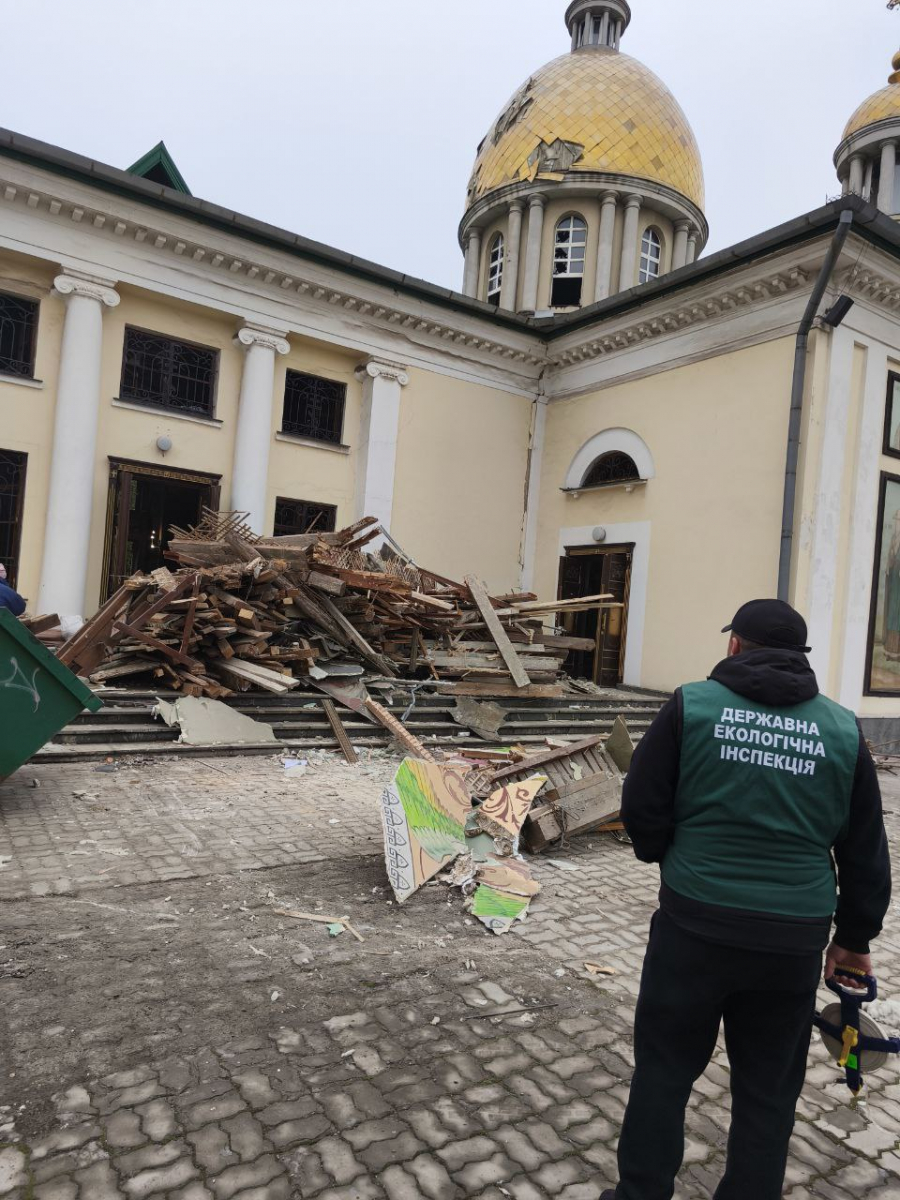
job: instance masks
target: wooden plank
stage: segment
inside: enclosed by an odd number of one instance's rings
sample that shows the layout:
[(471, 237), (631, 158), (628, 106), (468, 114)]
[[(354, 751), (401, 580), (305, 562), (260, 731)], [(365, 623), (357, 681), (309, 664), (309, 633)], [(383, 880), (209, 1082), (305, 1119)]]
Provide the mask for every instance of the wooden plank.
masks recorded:
[(601, 594), (592, 596), (580, 597), (570, 600), (542, 601), (529, 601), (515, 605), (516, 611), (523, 613), (543, 611), (564, 611), (582, 605), (586, 605), (615, 600), (615, 596), (611, 594)]
[(411, 594), (411, 599), (419, 604), (442, 611), (452, 613), (457, 611), (457, 606), (451, 603), (434, 596), (426, 595), (420, 592), (414, 591)]
[(351, 764), (358, 764), (358, 758), (343, 724), (333, 702), (329, 699), (322, 699), (321, 704), (329, 723), (347, 762)]
[(492, 783), (496, 784), (503, 780), (521, 772), (527, 773), (538, 767), (564, 759), (568, 759), (585, 750), (601, 744), (604, 738), (598, 735), (580, 741), (564, 747), (542, 752), (526, 759), (512, 767), (496, 773), (492, 777)]
[(400, 744), (415, 757), (432, 763), (437, 761), (421, 742), (416, 738), (384, 707), (369, 697), (364, 704), (366, 708)]
[(121, 622), (115, 622), (114, 630), (144, 645), (151, 647), (174, 661), (185, 665), (190, 670), (194, 672), (202, 672), (204, 668), (202, 663), (159, 640), (155, 637), (139, 629)]
[(44, 616), (26, 617), (20, 618), (20, 623), (30, 632), (35, 636), (49, 631), (58, 628), (60, 623), (60, 618), (58, 614), (49, 614)]
[(617, 818), (620, 814), (622, 781), (619, 775), (603, 778), (595, 777), (594, 787), (584, 787), (568, 798), (561, 798), (557, 805), (539, 804), (532, 809), (523, 826), (522, 836), (525, 847), (532, 853), (538, 853), (548, 845), (564, 836), (572, 836), (590, 831)]
[(456, 682), (440, 682), (435, 686), (440, 694), (466, 696), (500, 698), (516, 697), (522, 699), (559, 699), (564, 697), (566, 688), (560, 683), (544, 684), (532, 684), (528, 687), (520, 689), (510, 680), (484, 680), (468, 679)]
[(327, 596), (321, 594), (319, 601), (333, 621), (343, 632), (345, 636), (374, 667), (383, 674), (389, 677), (396, 678), (397, 672), (387, 659), (375, 652), (371, 646), (360, 634)]
[(57, 656), (58, 661), (74, 670), (81, 662), (80, 656), (103, 640), (110, 631), (115, 620), (121, 610), (134, 595), (134, 586), (127, 583), (120, 587), (82, 628), (61, 647)]
[(465, 582), (510, 673), (515, 684), (520, 688), (530, 686), (531, 680), (520, 659), (496, 615), (485, 585), (474, 576), (467, 576)]
[(312, 570), (306, 580), (307, 585), (317, 590), (336, 596), (343, 596), (346, 591), (346, 583), (343, 579)]

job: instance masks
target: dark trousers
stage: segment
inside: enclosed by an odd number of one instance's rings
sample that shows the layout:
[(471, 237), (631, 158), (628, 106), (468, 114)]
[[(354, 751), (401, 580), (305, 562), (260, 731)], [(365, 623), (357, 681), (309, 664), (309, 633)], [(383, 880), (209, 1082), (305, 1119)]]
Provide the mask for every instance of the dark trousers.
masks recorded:
[(685, 933), (662, 911), (655, 915), (644, 965), (635, 1023), (635, 1070), (618, 1150), (620, 1179), (615, 1200), (671, 1200), (684, 1152), (684, 1114), (692, 1088), (711, 1060), (722, 1020), (731, 1071), (732, 1118), (726, 1171), (715, 1200), (780, 1200), (797, 1101), (804, 1082), (817, 989), (822, 969), (821, 955), (769, 955), (706, 942)]

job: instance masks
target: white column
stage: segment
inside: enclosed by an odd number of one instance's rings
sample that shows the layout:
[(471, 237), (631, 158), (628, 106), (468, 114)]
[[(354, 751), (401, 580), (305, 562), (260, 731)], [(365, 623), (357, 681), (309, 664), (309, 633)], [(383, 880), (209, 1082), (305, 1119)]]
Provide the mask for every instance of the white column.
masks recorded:
[(864, 159), (858, 155), (854, 155), (850, 161), (850, 175), (849, 190), (851, 194), (861, 195), (863, 188)]
[(536, 396), (533, 405), (531, 434), (528, 459), (526, 497), (520, 556), (520, 586), (523, 592), (531, 592), (534, 582), (538, 535), (538, 524), (548, 401), (544, 394)]
[(386, 531), (390, 532), (393, 506), (395, 471), (402, 388), (409, 383), (406, 366), (373, 358), (357, 370), (356, 376), (363, 384), (363, 401), (357, 477), (356, 518), (376, 517)]
[(60, 617), (80, 618), (84, 617), (94, 488), (101, 377), (103, 309), (117, 306), (120, 298), (109, 281), (63, 273), (54, 280), (54, 290), (66, 299), (66, 312), (63, 330), (52, 450), (48, 504), (38, 608), (39, 613), (59, 613)]
[(897, 144), (893, 141), (889, 141), (882, 146), (880, 177), (877, 206), (883, 213), (892, 214), (894, 207), (894, 193), (895, 173), (897, 158)]
[(608, 10), (602, 14), (600, 37), (600, 46), (606, 46), (608, 41), (610, 16)]
[(287, 354), (291, 347), (281, 332), (247, 324), (236, 336), (235, 343), (246, 350), (241, 386), (232, 475), (231, 506), (233, 510), (248, 513), (248, 523), (253, 531), (260, 535), (266, 535), (267, 486), (270, 451), (273, 433), (272, 426), (276, 354)]
[(615, 193), (607, 192), (602, 196), (595, 292), (595, 301), (599, 302), (610, 295), (614, 236), (617, 207), (617, 197)]
[(675, 233), (672, 256), (672, 271), (676, 270), (686, 265), (688, 249), (688, 236), (690, 228), (690, 222), (685, 220), (676, 222), (674, 227)]
[(514, 201), (509, 205), (507, 239), (507, 258), (504, 267), (501, 298), (500, 304), (502, 308), (515, 311), (516, 307), (521, 249), (521, 238), (524, 207), (522, 201)]
[(687, 263), (690, 264), (696, 260), (697, 256), (699, 236), (699, 232), (695, 229), (691, 229), (688, 235), (687, 246)]
[(522, 308), (527, 311), (534, 311), (537, 307), (537, 299), (540, 273), (544, 218), (546, 200), (543, 195), (536, 195), (531, 197), (529, 204), (529, 217), (523, 290)]
[(630, 195), (627, 200), (626, 205), (619, 287), (619, 291), (625, 291), (635, 286), (636, 282), (635, 274), (637, 251), (638, 228), (641, 205), (641, 197), (636, 195)]
[(466, 249), (463, 291), (465, 295), (473, 298), (477, 297), (480, 268), (481, 236), (481, 231), (477, 229), (471, 229), (468, 233), (466, 239)]

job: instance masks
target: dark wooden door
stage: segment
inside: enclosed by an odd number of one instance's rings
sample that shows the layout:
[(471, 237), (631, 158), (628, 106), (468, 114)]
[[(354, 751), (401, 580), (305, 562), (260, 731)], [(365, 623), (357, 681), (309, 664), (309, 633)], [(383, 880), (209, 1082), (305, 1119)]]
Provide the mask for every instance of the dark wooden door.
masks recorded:
[(114, 464), (111, 472), (107, 543), (106, 598), (114, 593), (135, 572), (147, 573), (167, 564), (165, 557), (172, 525), (185, 529), (199, 522), (204, 507), (218, 509), (219, 485), (213, 478), (188, 473), (154, 471), (139, 464)]
[(621, 682), (623, 674), (628, 598), (632, 553), (632, 546), (572, 549), (561, 558), (560, 566), (559, 599), (573, 599), (590, 595), (609, 594), (623, 607), (565, 615), (562, 621), (572, 636), (589, 639), (594, 642), (594, 651), (573, 652), (566, 663), (567, 669), (574, 677), (589, 679), (601, 686), (612, 687)]

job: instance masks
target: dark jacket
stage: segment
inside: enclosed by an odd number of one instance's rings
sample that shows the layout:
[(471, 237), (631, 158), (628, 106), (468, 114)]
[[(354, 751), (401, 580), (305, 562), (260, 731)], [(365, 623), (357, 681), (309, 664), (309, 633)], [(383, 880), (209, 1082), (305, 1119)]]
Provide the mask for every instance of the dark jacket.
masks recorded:
[(12, 612), (14, 616), (19, 617), (26, 611), (26, 603), (18, 593), (4, 581), (0, 579), (0, 608), (5, 608)]
[[(870, 940), (879, 935), (891, 896), (891, 867), (876, 771), (861, 731), (847, 828), (833, 847), (839, 891), (834, 940), (845, 949), (867, 954)], [(674, 832), (683, 718), (680, 689), (661, 711), (638, 746), (623, 789), (623, 819), (638, 858), (646, 862), (662, 862)], [(803, 953), (821, 950), (829, 939), (830, 923), (781, 917), (706, 904), (682, 896), (663, 886), (660, 904), (683, 929), (711, 941), (775, 953)], [(709, 677), (751, 701), (775, 707), (790, 707), (818, 696), (818, 683), (805, 655), (794, 652), (763, 649), (724, 660)]]

